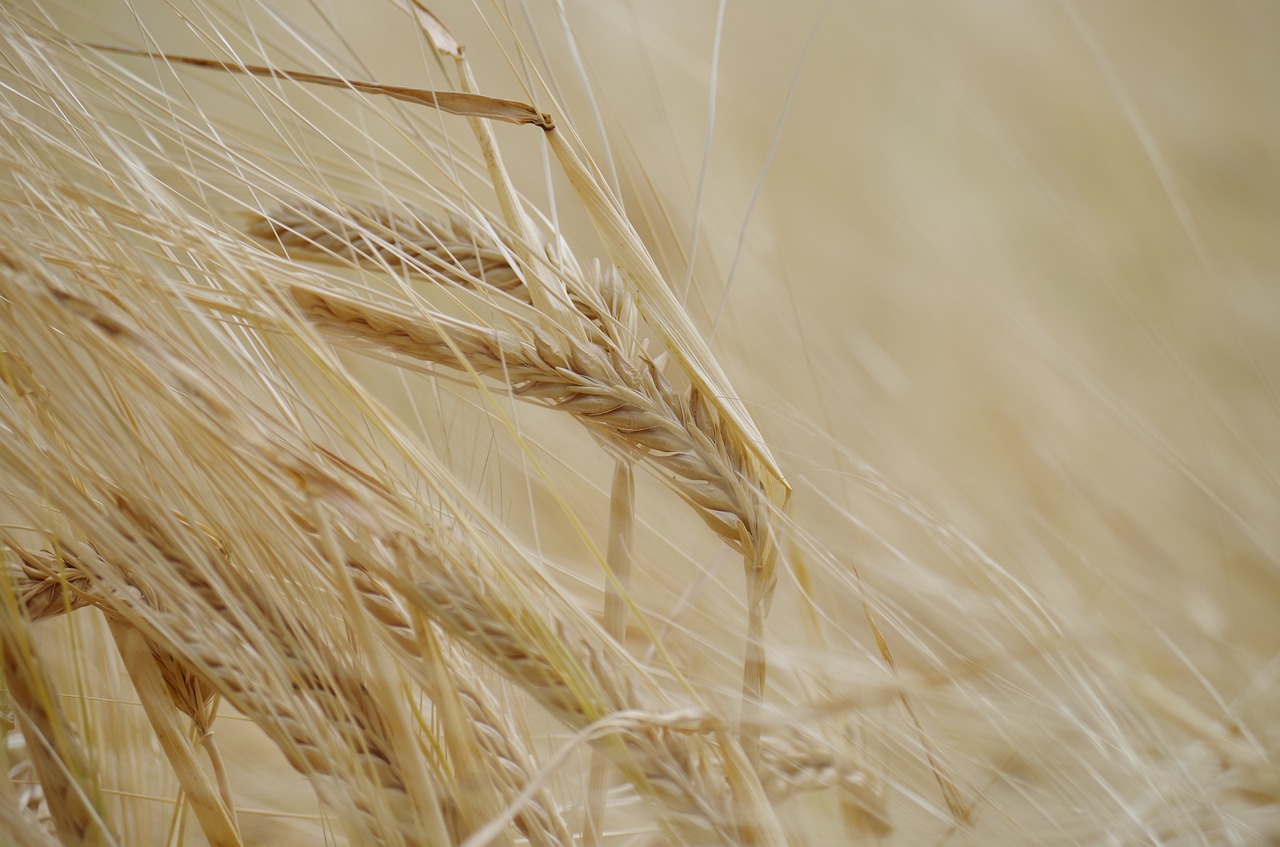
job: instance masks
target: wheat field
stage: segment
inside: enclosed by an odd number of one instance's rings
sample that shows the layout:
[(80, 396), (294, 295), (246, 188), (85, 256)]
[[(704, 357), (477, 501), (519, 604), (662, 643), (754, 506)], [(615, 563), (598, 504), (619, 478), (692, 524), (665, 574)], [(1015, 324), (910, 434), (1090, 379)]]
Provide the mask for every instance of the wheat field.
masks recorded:
[(0, 728), (0, 845), (654, 845), (1280, 845), (1280, 276), (1280, 15), (1271, 3), (927, 2), (677, 3), (262, 0), (20, 0), (0, 6)]

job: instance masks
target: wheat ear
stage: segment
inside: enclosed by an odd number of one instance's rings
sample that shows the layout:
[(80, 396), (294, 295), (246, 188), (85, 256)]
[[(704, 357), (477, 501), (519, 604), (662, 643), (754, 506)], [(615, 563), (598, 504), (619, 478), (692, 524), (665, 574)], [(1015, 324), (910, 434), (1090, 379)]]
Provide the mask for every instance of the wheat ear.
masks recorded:
[[(132, 645), (140, 635), (114, 613), (114, 593), (92, 574), (102, 569), (101, 558), (90, 546), (64, 540), (52, 550), (30, 552), (6, 533), (5, 576), (23, 618), (35, 622), (94, 605), (106, 611), (123, 658), (150, 719), (211, 844), (238, 843), (229, 786), (210, 732), (212, 689), (179, 658), (144, 639), (147, 652)], [(503, 712), (481, 683), (467, 678), (465, 657), (449, 649), (449, 658), (431, 662), (431, 667), (448, 668), (448, 685), (433, 685), (431, 673), (421, 672), (415, 675), (437, 702), (446, 700), (449, 686), (474, 726), (474, 740), (484, 755), (486, 773), (508, 803), (520, 794), (530, 776), (530, 754), (518, 745), (519, 734), (502, 717)], [(421, 668), (423, 627), (413, 625), (397, 600), (362, 571), (351, 574), (365, 606), (403, 648), (412, 668)], [(539, 788), (516, 816), (516, 826), (537, 847), (559, 847), (572, 841), (571, 834), (546, 790)], [(10, 383), (46, 427), (57, 427), (46, 403), (47, 393), (31, 376), (31, 368), (10, 353)], [(165, 700), (190, 717), (198, 738), (212, 761), (218, 783), (215, 793), (193, 763), (191, 749), (165, 714)], [(131, 575), (127, 586), (154, 605), (156, 592)]]
[(568, 412), (602, 438), (651, 463), (678, 494), (690, 504), (709, 527), (735, 550), (751, 552), (762, 535), (765, 507), (741, 471), (744, 456), (719, 425), (712, 411), (695, 390), (679, 397), (656, 366), (649, 360), (640, 371), (603, 349), (568, 340), (557, 341), (530, 326), (530, 342), (510, 333), (439, 315), (416, 319), (399, 312), (340, 294), (298, 286), (290, 289), (295, 302), (319, 327), (336, 340), (357, 340), (410, 358), (445, 366), (459, 373), (489, 376), (509, 385), (516, 397)]

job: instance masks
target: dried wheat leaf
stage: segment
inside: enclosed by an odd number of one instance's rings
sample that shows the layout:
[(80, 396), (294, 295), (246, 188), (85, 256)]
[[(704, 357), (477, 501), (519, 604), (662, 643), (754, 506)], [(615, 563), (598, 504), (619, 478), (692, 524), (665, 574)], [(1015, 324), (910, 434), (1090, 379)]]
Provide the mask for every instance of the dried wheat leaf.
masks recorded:
[(392, 0), (397, 6), (415, 17), (420, 29), (427, 35), (435, 51), (459, 60), (463, 58), (463, 47), (453, 36), (440, 19), (419, 0)]
[(388, 96), (393, 99), (437, 109), (455, 115), (501, 121), (518, 125), (532, 124), (548, 130), (554, 126), (550, 116), (541, 113), (528, 104), (471, 93), (439, 91), (367, 82), (305, 72), (280, 69), (264, 66), (132, 49), (100, 44), (85, 44), (91, 49), (232, 73), (287, 80), (356, 91), (363, 93)]

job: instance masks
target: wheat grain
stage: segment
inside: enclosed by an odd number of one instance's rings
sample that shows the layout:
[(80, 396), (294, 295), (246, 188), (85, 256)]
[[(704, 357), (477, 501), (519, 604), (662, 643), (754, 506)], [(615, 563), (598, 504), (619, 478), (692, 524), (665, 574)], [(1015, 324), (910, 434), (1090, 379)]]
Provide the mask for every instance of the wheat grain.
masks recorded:
[(389, 268), (408, 267), (430, 277), (470, 287), (481, 286), (503, 292), (531, 305), (532, 300), (522, 279), (510, 263), (509, 254), (483, 238), (460, 218), (444, 223), (432, 219), (423, 212), (399, 212), (383, 209), (334, 208), (314, 201), (299, 208), (281, 209), (251, 222), (246, 231), (267, 243), (278, 244), (289, 254), (314, 259), (334, 259)]

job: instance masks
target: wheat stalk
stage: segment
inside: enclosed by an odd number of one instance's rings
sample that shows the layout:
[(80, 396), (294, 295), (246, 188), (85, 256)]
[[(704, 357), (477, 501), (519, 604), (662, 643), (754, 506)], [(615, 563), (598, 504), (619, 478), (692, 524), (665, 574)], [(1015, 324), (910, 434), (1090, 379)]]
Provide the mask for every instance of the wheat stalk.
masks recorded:
[[(518, 353), (530, 379), (519, 379), (521, 392), (570, 411), (629, 454), (647, 455), (720, 536), (745, 554), (757, 569), (772, 558), (761, 544), (764, 511), (755, 462), (721, 419), (723, 397), (705, 398), (696, 386), (679, 400), (652, 359), (635, 357), (630, 299), (603, 287), (578, 284), (576, 307), (590, 329), (586, 338), (531, 326), (520, 350), (502, 351), (500, 344), (480, 366), (506, 369), (509, 363), (492, 357)], [(539, 647), (559, 646), (534, 663), (510, 664), (510, 653), (519, 650), (532, 616), (517, 608), (489, 608), (481, 639), (473, 624), (446, 616), (458, 608), (437, 598), (436, 614), (492, 661), (564, 721), (584, 731), (602, 719), (609, 728), (595, 740), (607, 748), (619, 722), (632, 734), (628, 756), (639, 761), (627, 767), (644, 791), (656, 794), (667, 806), (698, 814), (718, 837), (748, 843), (780, 841), (776, 822), (771, 822), (757, 778), (734, 759), (733, 745), (684, 740), (671, 735), (662, 714), (669, 708), (637, 706), (626, 678), (630, 670), (610, 671), (599, 645), (570, 636), (574, 628), (563, 621), (538, 635)], [(156, 349), (123, 323), (54, 286), (55, 300), (109, 335), (157, 357)], [(201, 678), (235, 705), (267, 719), (273, 712), (267, 703), (246, 702), (228, 679), (208, 677)], [(299, 719), (289, 719), (287, 726), (268, 729), (282, 748), (322, 744), (298, 729)], [(756, 761), (758, 722), (744, 713), (742, 741), (748, 764)], [(753, 649), (759, 642), (764, 593), (756, 589), (751, 600)], [(186, 654), (188, 663), (199, 664), (188, 644), (159, 642), (150, 630), (146, 637), (161, 645), (161, 655)], [(394, 795), (413, 782), (384, 772), (376, 783)], [(314, 769), (313, 755), (289, 755), (295, 766), (314, 777), (332, 774)], [(185, 392), (199, 382), (185, 363), (171, 376)], [(757, 700), (762, 692), (763, 660), (749, 651), (748, 665), (761, 680), (751, 690)], [(324, 706), (333, 694), (322, 688), (311, 691), (327, 714), (336, 714), (337, 706)], [(704, 732), (719, 725), (703, 715), (692, 722)], [(361, 825), (377, 833), (377, 822), (364, 810)], [(795, 786), (796, 780), (767, 777), (770, 786)], [(392, 813), (392, 826), (408, 826), (404, 812)], [(285, 468), (289, 474), (306, 476), (311, 466)], [(729, 786), (732, 801), (710, 800)], [(532, 303), (539, 299), (527, 282), (522, 287)], [(708, 771), (707, 761), (722, 758), (721, 769)], [(100, 270), (88, 260), (82, 272), (92, 275)], [(212, 409), (225, 413), (228, 404), (209, 401)], [(422, 585), (409, 591), (421, 603)], [(357, 570), (368, 565), (353, 559), (347, 563)], [(417, 808), (433, 808), (432, 802), (417, 802)], [(170, 693), (181, 692), (181, 685), (169, 685)], [(273, 449), (263, 459), (279, 460)], [(671, 749), (692, 748), (673, 757)], [(475, 373), (473, 363), (460, 368)]]
[(695, 508), (706, 524), (733, 548), (752, 556), (762, 534), (764, 507), (740, 470), (746, 457), (727, 436), (696, 391), (680, 398), (651, 361), (646, 361), (642, 372), (605, 350), (570, 341), (557, 342), (534, 328), (527, 328), (532, 340), (440, 315), (415, 320), (397, 311), (335, 293), (297, 287), (291, 292), (296, 303), (319, 326), (337, 339), (363, 341), (413, 359), (444, 365), (456, 371), (494, 377), (509, 385), (517, 397), (568, 412), (598, 435), (653, 464), (673, 489)]
[(28, 624), (11, 603), (0, 603), (0, 666), (7, 691), (7, 699), (17, 718), (17, 725), (24, 736), (58, 835), (65, 843), (95, 845), (112, 844), (115, 839), (103, 822), (95, 772), (74, 729), (57, 700), (54, 687), (31, 649), (33, 640)]

